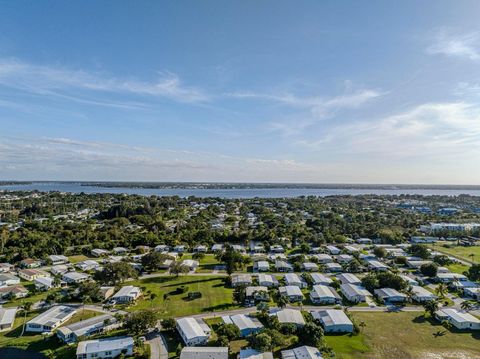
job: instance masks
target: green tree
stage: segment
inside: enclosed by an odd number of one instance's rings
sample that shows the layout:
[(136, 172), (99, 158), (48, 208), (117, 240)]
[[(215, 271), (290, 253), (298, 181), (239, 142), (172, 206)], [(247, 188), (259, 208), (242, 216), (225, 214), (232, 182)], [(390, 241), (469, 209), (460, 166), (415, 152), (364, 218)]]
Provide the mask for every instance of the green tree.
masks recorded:
[(140, 335), (146, 332), (150, 328), (154, 327), (157, 322), (157, 317), (156, 313), (150, 310), (142, 310), (140, 311), (132, 312), (127, 316), (125, 321), (124, 326), (128, 333), (135, 335)]
[(427, 264), (423, 264), (420, 268), (420, 270), (422, 274), (431, 278), (436, 276), (438, 271), (438, 267), (436, 264), (432, 263), (425, 263)]
[(130, 278), (134, 279), (138, 278), (138, 273), (129, 263), (125, 262), (115, 262), (113, 263), (107, 263), (103, 268), (103, 269), (95, 274), (95, 278), (101, 282), (108, 285), (117, 285)]
[(240, 337), (240, 330), (236, 325), (232, 324), (223, 324), (218, 327), (216, 331), (219, 336), (223, 336), (228, 338), (230, 342), (231, 341), (234, 340)]

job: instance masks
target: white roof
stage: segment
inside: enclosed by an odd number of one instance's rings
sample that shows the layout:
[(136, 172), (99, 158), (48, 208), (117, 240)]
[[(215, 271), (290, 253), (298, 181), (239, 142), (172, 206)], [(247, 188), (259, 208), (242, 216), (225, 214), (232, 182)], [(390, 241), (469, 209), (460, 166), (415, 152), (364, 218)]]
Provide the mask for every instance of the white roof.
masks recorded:
[(361, 283), (361, 280), (355, 275), (351, 273), (344, 273), (337, 275), (337, 277), (343, 284), (354, 284)]
[(115, 323), (117, 320), (111, 314), (107, 314), (97, 316), (84, 320), (59, 328), (58, 331), (63, 333), (66, 335), (70, 333), (74, 332), (77, 337), (84, 335), (92, 329), (96, 328), (100, 329), (105, 326), (104, 322), (108, 319), (111, 324)]
[(181, 352), (180, 359), (228, 359), (229, 349), (228, 347), (184, 347)]
[(401, 297), (406, 298), (406, 295), (402, 293), (401, 293), (396, 290), (392, 288), (379, 288), (381, 289), (376, 289), (374, 290), (375, 294), (376, 294), (381, 297), (385, 297), (389, 298), (394, 297)]
[(299, 296), (303, 297), (303, 294), (301, 290), (298, 286), (283, 286), (285, 287), (280, 287), (279, 290), (281, 294), (284, 294), (290, 297), (291, 296)]
[(140, 288), (133, 286), (124, 286), (116, 293), (115, 294), (112, 298), (128, 296), (132, 296), (134, 297), (139, 293), (141, 292)]
[(316, 319), (320, 320), (325, 326), (336, 325), (353, 325), (353, 324), (346, 314), (341, 310), (330, 309), (317, 311), (312, 312), (312, 316)]
[(308, 346), (301, 346), (303, 347), (298, 347), (293, 349), (287, 350), (285, 350), (281, 352), (282, 356), (282, 359), (321, 359), (322, 357), (320, 351), (316, 348)]
[(373, 267), (376, 268), (387, 268), (389, 267), (385, 264), (379, 261), (375, 260), (372, 260), (368, 261), (368, 264)]
[(273, 355), (272, 352), (260, 352), (254, 349), (249, 348), (247, 349), (242, 349), (240, 350), (239, 359), (273, 359)]
[(43, 325), (54, 326), (58, 323), (62, 321), (66, 317), (72, 315), (76, 312), (76, 309), (71, 307), (65, 306), (55, 306), (51, 308), (32, 319), (28, 323)]
[(267, 282), (272, 283), (276, 283), (278, 282), (274, 276), (273, 275), (265, 274), (259, 274), (258, 279), (259, 283)]
[(342, 291), (346, 293), (349, 296), (354, 296), (358, 295), (363, 296), (368, 296), (372, 293), (370, 293), (363, 287), (358, 285), (352, 284), (342, 284), (341, 287)]
[(260, 322), (254, 322), (251, 317), (248, 316), (244, 314), (236, 314), (238, 315), (234, 315), (230, 316), (231, 322), (235, 325), (241, 330), (252, 328), (259, 328), (263, 327)]
[(280, 323), (291, 323), (303, 325), (305, 324), (305, 320), (304, 320), (303, 316), (299, 310), (291, 309), (286, 308), (275, 313)]
[(207, 336), (207, 335), (197, 321), (197, 320), (191, 317), (187, 317), (189, 318), (182, 318), (177, 320), (177, 325), (187, 340), (190, 340), (194, 338)]
[(263, 291), (268, 293), (268, 288), (264, 286), (250, 286), (246, 288), (246, 296), (249, 297), (253, 296), (255, 292), (258, 292)]
[(435, 295), (426, 289), (420, 286), (414, 286), (413, 284), (412, 289), (412, 291), (416, 296), (421, 297), (429, 297), (434, 298), (437, 296)]
[(300, 283), (302, 282), (298, 275), (294, 273), (289, 273), (285, 274), (284, 278), (287, 283)]
[(39, 277), (34, 280), (35, 283), (39, 283), (40, 284), (49, 287), (53, 285), (53, 283), (54, 279), (49, 277)]
[(134, 345), (133, 337), (114, 337), (110, 338), (99, 339), (93, 340), (83, 341), (79, 343), (77, 348), (76, 355), (95, 353), (107, 351), (112, 351), (122, 349)]
[(17, 313), (17, 309), (16, 307), (14, 308), (0, 308), (0, 325), (9, 325), (13, 323), (15, 319), (16, 311)]
[(76, 280), (84, 279), (89, 277), (87, 274), (73, 271), (71, 272), (64, 273), (62, 277), (65, 278), (75, 281)]
[(464, 322), (476, 323), (480, 324), (480, 320), (472, 315), (466, 312), (461, 312), (456, 309), (452, 308), (444, 308), (446, 309), (441, 309), (436, 312), (437, 314), (441, 316), (445, 316), (449, 317), (457, 322), (461, 323)]
[(311, 277), (314, 283), (331, 283), (334, 281), (330, 278), (320, 273), (313, 273), (312, 272)]
[(314, 285), (312, 291), (317, 297), (322, 298), (328, 297), (331, 298), (336, 298), (333, 288), (330, 287), (325, 285)]

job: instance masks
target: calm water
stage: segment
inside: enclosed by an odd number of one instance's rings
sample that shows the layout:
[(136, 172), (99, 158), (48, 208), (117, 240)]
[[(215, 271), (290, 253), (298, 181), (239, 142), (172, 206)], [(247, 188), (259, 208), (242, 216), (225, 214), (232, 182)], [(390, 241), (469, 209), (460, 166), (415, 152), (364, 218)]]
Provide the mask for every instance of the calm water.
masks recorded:
[(454, 196), (462, 194), (467, 194), (480, 196), (480, 190), (473, 190), (421, 189), (399, 189), (395, 188), (389, 189), (311, 189), (273, 188), (263, 189), (259, 188), (251, 189), (156, 189), (134, 188), (110, 188), (90, 186), (83, 186), (78, 183), (36, 183), (25, 185), (20, 185), (0, 186), (0, 190), (23, 190), (56, 191), (76, 193), (116, 193), (135, 194), (147, 196), (153, 195), (162, 196), (175, 196), (186, 197), (190, 196), (203, 197), (238, 198), (283, 198), (303, 196), (317, 196), (321, 197), (335, 195), (359, 195), (366, 194), (389, 195), (414, 194), (425, 195), (441, 195)]

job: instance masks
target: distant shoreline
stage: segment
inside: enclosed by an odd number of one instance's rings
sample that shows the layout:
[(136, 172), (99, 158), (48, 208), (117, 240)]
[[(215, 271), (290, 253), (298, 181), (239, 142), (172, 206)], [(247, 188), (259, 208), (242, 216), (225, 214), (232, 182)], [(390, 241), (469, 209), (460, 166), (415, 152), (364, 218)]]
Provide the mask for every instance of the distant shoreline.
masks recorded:
[(253, 189), (354, 189), (368, 189), (377, 190), (408, 189), (431, 190), (480, 190), (480, 185), (436, 185), (414, 184), (353, 184), (331, 183), (256, 183), (208, 182), (129, 182), (97, 181), (0, 181), (0, 186), (23, 185), (29, 185), (37, 183), (42, 183), (77, 184), (81, 186), (108, 188), (130, 188), (153, 189)]

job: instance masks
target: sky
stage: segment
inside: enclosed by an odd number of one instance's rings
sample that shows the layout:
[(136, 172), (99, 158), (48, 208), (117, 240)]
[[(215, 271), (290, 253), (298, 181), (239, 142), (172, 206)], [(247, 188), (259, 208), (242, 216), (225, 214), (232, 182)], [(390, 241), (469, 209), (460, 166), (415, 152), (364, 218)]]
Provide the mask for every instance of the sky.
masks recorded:
[(480, 1), (356, 1), (286, 1), (282, 0), (202, 1), (92, 1), (88, 0), (50, 1), (0, 0), (0, 180), (169, 181), (361, 183), (449, 184), (480, 184)]

